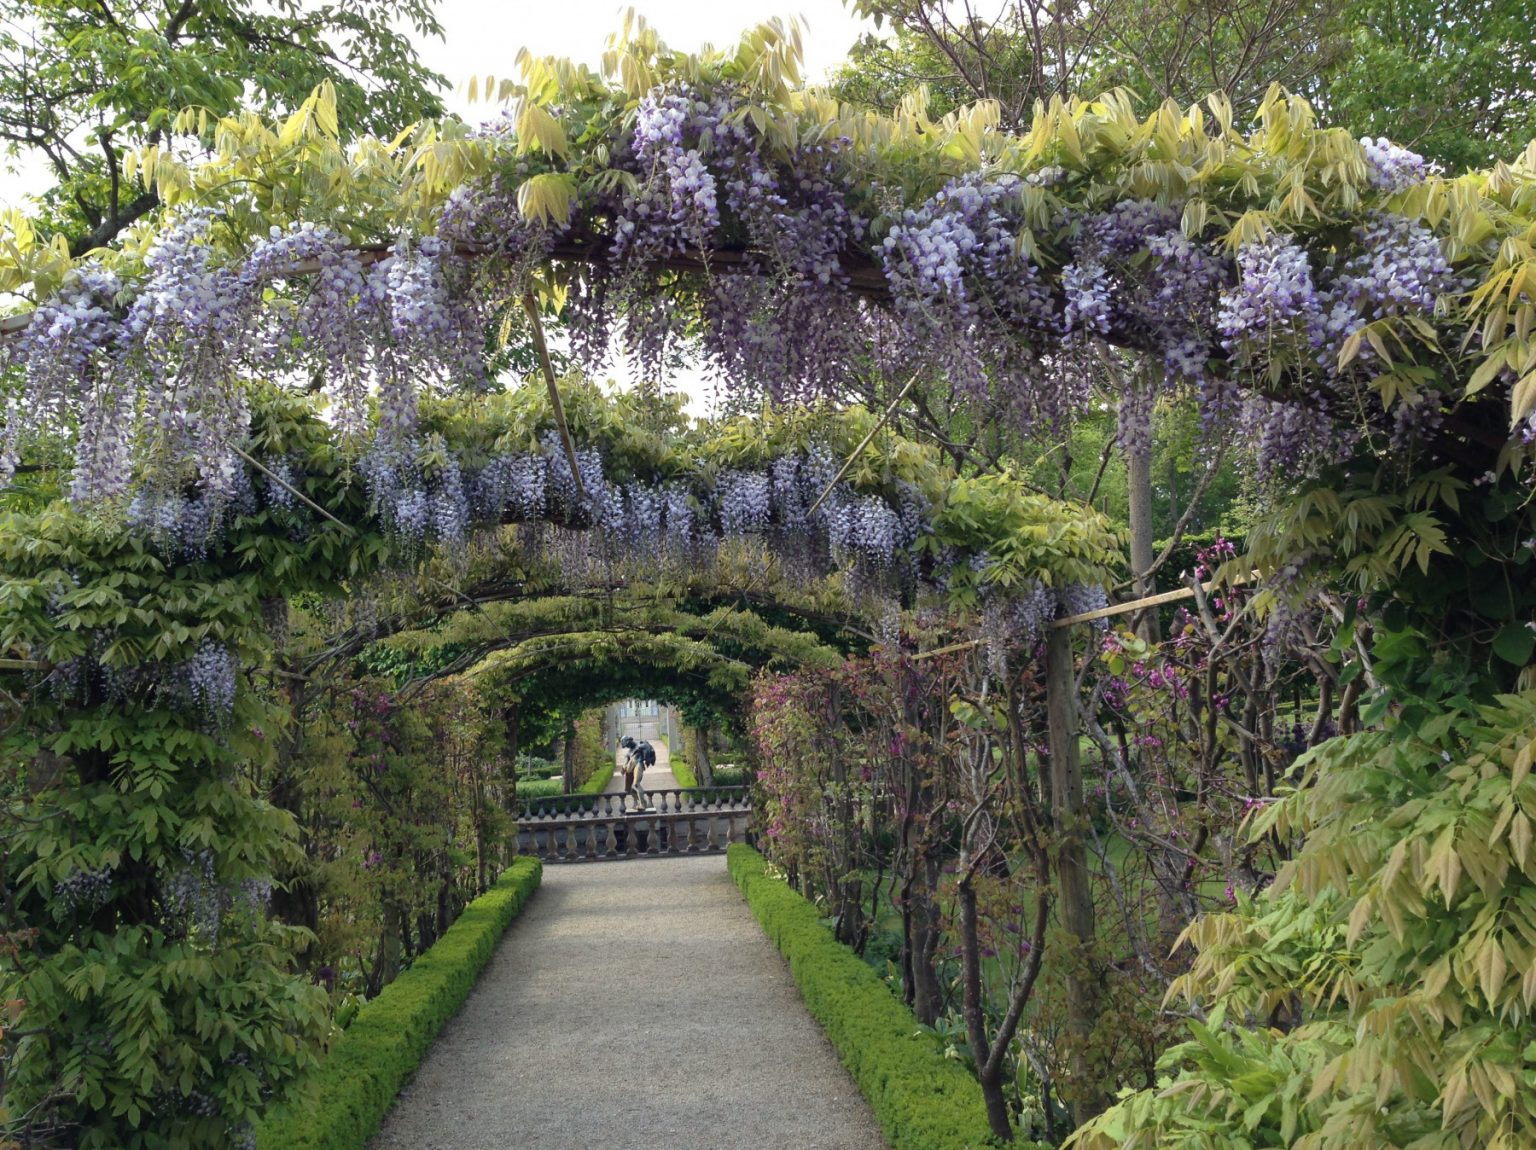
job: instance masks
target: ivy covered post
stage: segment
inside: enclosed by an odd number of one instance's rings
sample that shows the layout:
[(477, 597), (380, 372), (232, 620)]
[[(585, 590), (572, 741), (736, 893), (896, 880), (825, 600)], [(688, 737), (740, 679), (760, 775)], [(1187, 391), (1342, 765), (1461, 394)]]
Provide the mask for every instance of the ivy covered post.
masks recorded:
[(1088, 1052), (1098, 1018), (1098, 980), (1094, 973), (1095, 916), (1084, 832), (1086, 813), (1078, 742), (1080, 726), (1071, 627), (1060, 621), (1046, 627), (1044, 644), (1051, 810), (1057, 842), (1055, 854), (1060, 919), (1069, 949), (1064, 969), (1075, 1098), (1074, 1111), (1078, 1122), (1086, 1121), (1102, 1108), (1103, 1098)]

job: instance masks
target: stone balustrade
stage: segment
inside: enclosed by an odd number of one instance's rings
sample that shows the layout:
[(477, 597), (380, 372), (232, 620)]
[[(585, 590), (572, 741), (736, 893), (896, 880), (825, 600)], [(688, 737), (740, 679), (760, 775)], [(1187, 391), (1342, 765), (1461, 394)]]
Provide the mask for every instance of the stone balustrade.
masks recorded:
[[(522, 806), (518, 821), (523, 825), (576, 819), (607, 820), (633, 813), (633, 798), (623, 793), (608, 793), (599, 795), (565, 794), (532, 800)], [(750, 788), (745, 786), (729, 787), (669, 788), (645, 791), (657, 815), (688, 814), (710, 811), (750, 811)]]
[[(751, 812), (750, 805), (708, 809), (700, 805), (684, 811), (661, 812), (659, 801), (655, 812), (520, 819), (517, 834), (518, 853), (535, 856), (546, 862), (573, 862), (724, 851), (728, 844), (743, 841)], [(621, 796), (596, 796), (616, 799)]]

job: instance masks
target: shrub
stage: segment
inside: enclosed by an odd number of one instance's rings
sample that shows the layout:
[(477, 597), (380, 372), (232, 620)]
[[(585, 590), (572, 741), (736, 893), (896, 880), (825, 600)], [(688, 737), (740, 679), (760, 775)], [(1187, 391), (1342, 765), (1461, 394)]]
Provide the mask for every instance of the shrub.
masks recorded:
[(749, 785), (751, 781), (746, 768), (730, 765), (714, 767), (712, 772), (713, 778), (713, 785), (721, 787)]
[(309, 1080), (305, 1100), (272, 1117), (256, 1130), (259, 1150), (362, 1150), (374, 1134), (408, 1076), (415, 1071), (441, 1027), (457, 1012), (505, 931), (540, 882), (543, 867), (536, 859), (519, 858), (488, 892), (470, 904), (440, 940), (366, 1006), (338, 1040)]
[[(518, 798), (520, 806), (526, 811), (544, 813), (569, 813), (590, 810), (595, 806), (595, 798), (568, 796), (563, 790), (561, 778), (551, 780), (523, 782), (518, 783)], [(602, 794), (617, 767), (611, 760), (606, 770), (595, 770), (572, 796), (596, 796)]]
[(883, 979), (821, 925), (819, 911), (782, 881), (767, 875), (765, 859), (751, 848), (736, 843), (727, 850), (729, 870), (765, 931), (785, 956), (808, 1009), (820, 1023), (870, 1105), (893, 1150), (972, 1150), (993, 1145), (979, 1086), (963, 1066), (938, 1051), (907, 1008), (893, 997)]
[(699, 783), (692, 766), (686, 761), (682, 755), (678, 754), (671, 759), (670, 767), (679, 788), (688, 789), (697, 788)]

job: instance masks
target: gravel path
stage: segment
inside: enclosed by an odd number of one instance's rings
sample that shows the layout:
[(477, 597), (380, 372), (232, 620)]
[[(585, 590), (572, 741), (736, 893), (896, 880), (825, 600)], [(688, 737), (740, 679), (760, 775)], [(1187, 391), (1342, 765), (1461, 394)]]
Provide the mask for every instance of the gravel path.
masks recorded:
[(449, 1023), (372, 1144), (372, 1150), (872, 1150), (885, 1146), (873, 1116), (801, 1000), (781, 957), (753, 918), (719, 855), (547, 866), (541, 888), (509, 931), (461, 1013)]

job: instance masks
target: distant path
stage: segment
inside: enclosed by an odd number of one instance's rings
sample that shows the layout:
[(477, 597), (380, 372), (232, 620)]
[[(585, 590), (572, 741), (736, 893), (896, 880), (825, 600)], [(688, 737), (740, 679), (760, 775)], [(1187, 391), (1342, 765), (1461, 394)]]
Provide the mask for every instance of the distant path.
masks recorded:
[(718, 856), (546, 867), (542, 887), (510, 930), (460, 1014), (449, 1023), (372, 1145), (372, 1150), (877, 1150), (886, 1146), (869, 1109), (801, 1000), (781, 957), (753, 918)]

